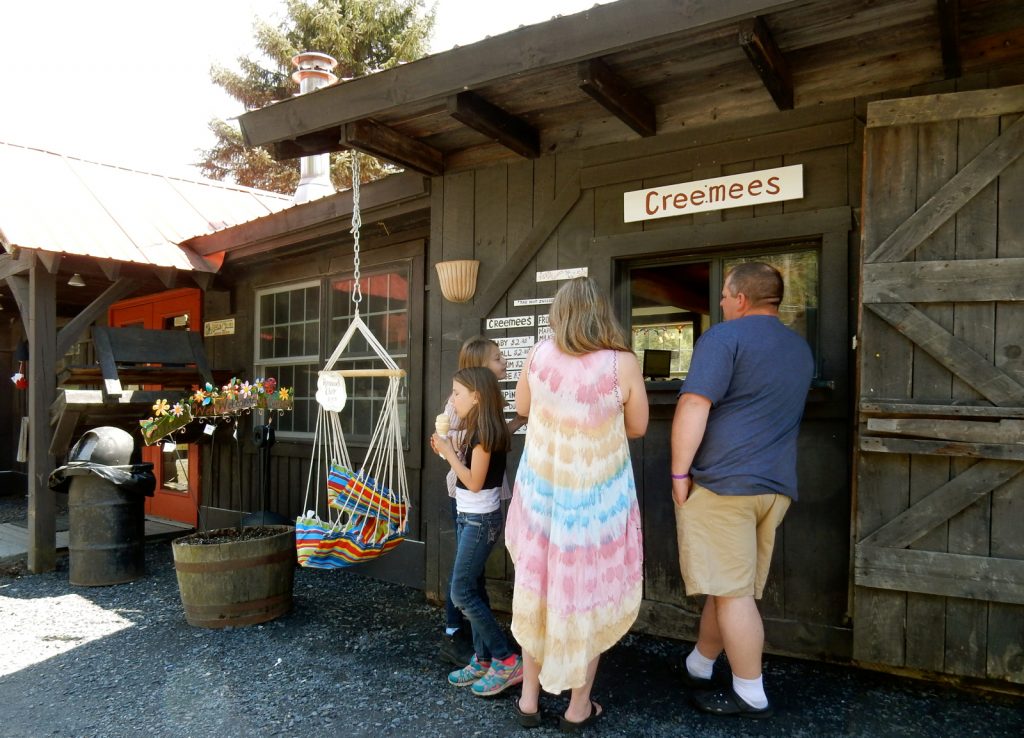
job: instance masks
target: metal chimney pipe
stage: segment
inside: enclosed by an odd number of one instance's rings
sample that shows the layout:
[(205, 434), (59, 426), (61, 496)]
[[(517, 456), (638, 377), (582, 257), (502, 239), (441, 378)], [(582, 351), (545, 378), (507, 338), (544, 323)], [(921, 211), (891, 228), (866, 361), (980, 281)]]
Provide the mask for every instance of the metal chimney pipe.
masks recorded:
[[(311, 156), (302, 157), (300, 161), (300, 180), (293, 198), (295, 203), (303, 203), (335, 193), (330, 176), (330, 154), (320, 154)], [(300, 85), (300, 94), (305, 94), (335, 83), (338, 79), (332, 72), (338, 62), (329, 55), (316, 52), (303, 52), (293, 57), (292, 62), (298, 69), (292, 73), (292, 79)]]

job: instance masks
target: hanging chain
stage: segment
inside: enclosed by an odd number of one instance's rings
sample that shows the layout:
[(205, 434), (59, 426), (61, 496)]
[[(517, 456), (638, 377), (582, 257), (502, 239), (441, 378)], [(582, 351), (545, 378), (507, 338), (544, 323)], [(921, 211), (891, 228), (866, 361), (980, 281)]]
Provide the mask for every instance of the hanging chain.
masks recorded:
[(357, 315), (360, 303), (362, 299), (360, 281), (360, 233), (361, 223), (360, 200), (360, 170), (359, 155), (357, 151), (351, 150), (352, 192), (352, 225), (350, 231), (353, 236), (354, 266), (354, 285), (352, 293), (352, 298)]

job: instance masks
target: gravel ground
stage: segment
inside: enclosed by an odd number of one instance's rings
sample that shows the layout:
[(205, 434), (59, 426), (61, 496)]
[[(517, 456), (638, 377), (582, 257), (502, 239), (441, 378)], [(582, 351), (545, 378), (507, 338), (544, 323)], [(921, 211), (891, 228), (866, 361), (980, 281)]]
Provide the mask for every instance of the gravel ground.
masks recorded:
[[(542, 736), (558, 734), (554, 715), (565, 709), (565, 697), (544, 696), (542, 703), (549, 720), (540, 730), (521, 731), (513, 720), (510, 696), (480, 699), (445, 683), (446, 668), (435, 659), (442, 611), (424, 601), (422, 592), (340, 571), (296, 570), (294, 612), (271, 623), (239, 629), (209, 630), (187, 626), (179, 602), (169, 543), (147, 543), (147, 576), (130, 584), (96, 588), (70, 587), (64, 558), (55, 572), (22, 577), (17, 566), (0, 573), (0, 736), (182, 736), (300, 736), (331, 733), (349, 736)], [(677, 674), (687, 643), (630, 635), (604, 657), (594, 694), (608, 712), (592, 733), (608, 736), (986, 736), (1024, 736), (1024, 699), (973, 694), (854, 669), (773, 657), (766, 659), (766, 682), (779, 714), (769, 722), (704, 716), (686, 705)]]

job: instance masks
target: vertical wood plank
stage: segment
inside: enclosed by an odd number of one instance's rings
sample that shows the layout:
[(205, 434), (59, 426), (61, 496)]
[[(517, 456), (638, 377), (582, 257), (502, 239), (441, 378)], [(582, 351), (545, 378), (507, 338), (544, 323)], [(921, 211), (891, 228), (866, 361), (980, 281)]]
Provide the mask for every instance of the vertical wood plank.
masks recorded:
[[(1024, 607), (994, 603), (989, 605), (988, 632), (987, 676), (1024, 684), (1024, 659), (1021, 645), (1024, 641)], [(991, 556), (1024, 559), (1024, 504), (1024, 481), (1019, 477), (993, 492), (991, 503)], [(1000, 258), (1024, 258), (1024, 160), (1019, 159), (1003, 172), (998, 182), (998, 230), (997, 253)], [(995, 363), (1020, 382), (1024, 382), (1024, 302), (996, 304)], [(1012, 124), (1016, 116), (1003, 117), (1001, 126), (1004, 130)]]
[[(430, 236), (427, 247), (425, 283), (430, 286), (426, 298), (424, 378), (424, 438), (432, 431), (432, 418), (443, 406), (441, 395), (442, 376), (441, 367), (443, 348), (443, 302), (434, 264), (443, 259), (444, 210), (444, 177), (434, 177), (431, 181), (430, 210)], [(442, 599), (440, 553), (441, 531), (440, 524), (445, 518), (441, 513), (441, 504), (448, 498), (437, 481), (444, 473), (439, 460), (431, 453), (425, 453), (420, 487), (425, 549), (425, 594), (430, 599)]]
[(56, 526), (54, 493), (48, 488), (48, 478), (55, 466), (54, 457), (49, 453), (52, 431), (49, 421), (49, 409), (56, 395), (56, 276), (50, 273), (37, 261), (31, 268), (29, 276), (29, 313), (27, 329), (29, 345), (29, 362), (27, 371), (29, 386), (28, 415), (30, 419), (29, 431), (28, 486), (28, 567), (34, 573), (54, 570), (56, 561)]
[[(869, 129), (866, 134), (865, 205), (862, 256), (869, 253), (915, 210), (917, 173), (917, 136), (913, 127), (906, 126), (888, 129)], [(901, 666), (905, 661), (906, 594), (856, 587), (854, 607), (854, 655), (857, 660)], [(861, 394), (866, 397), (910, 397), (912, 353), (910, 343), (869, 312), (864, 310), (861, 327)], [(858, 464), (857, 538), (861, 538), (907, 508), (909, 500), (909, 458), (894, 454), (860, 454)]]
[[(909, 593), (907, 599), (906, 666), (932, 671), (941, 671), (944, 663), (945, 598), (932, 595)], [(917, 208), (922, 205), (956, 173), (956, 121), (918, 126), (918, 150), (927, 153), (919, 159), (917, 170)], [(919, 347), (915, 345), (913, 351), (912, 398), (942, 404), (950, 402), (953, 375)], [(946, 458), (915, 455), (910, 457), (910, 503), (915, 503), (949, 480), (950, 462)], [(914, 257), (918, 261), (944, 260), (953, 258), (955, 250), (955, 231), (953, 222), (948, 222), (918, 247)], [(914, 543), (911, 548), (934, 551), (946, 551), (946, 525), (941, 525)], [(932, 304), (918, 307), (930, 318), (949, 330), (953, 328), (953, 309), (950, 305)]]
[[(988, 609), (987, 603), (951, 598), (947, 602), (946, 670), (952, 673), (970, 676), (984, 676), (986, 669)], [(962, 208), (955, 217), (957, 259), (996, 258), (997, 187), (993, 182)], [(991, 498), (985, 496), (949, 521), (949, 552), (989, 556)], [(953, 333), (984, 357), (993, 358), (995, 334), (995, 305), (991, 303), (959, 303), (954, 306)], [(994, 118), (980, 119), (969, 118), (960, 121), (958, 128), (958, 166), (962, 168), (987, 146), (998, 133), (998, 120)], [(953, 397), (957, 399), (975, 400), (981, 396), (972, 388), (961, 380), (954, 380)], [(954, 473), (959, 474), (971, 465), (968, 460), (953, 460)]]

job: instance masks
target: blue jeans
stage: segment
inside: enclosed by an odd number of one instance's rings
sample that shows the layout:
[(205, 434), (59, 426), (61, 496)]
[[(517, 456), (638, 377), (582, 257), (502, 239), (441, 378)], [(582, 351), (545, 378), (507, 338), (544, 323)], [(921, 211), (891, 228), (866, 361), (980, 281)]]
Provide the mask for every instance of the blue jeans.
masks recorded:
[[(467, 627), (467, 623), (461, 611), (453, 604), (451, 590), (453, 576), (450, 573), (445, 604), (446, 622), (446, 628), (458, 629), (463, 627)], [(458, 517), (456, 499), (449, 496), (452, 522), (456, 524), (456, 549), (458, 545), (458, 530), (457, 523)], [(489, 598), (486, 591), (485, 576), (481, 571), (478, 586), (482, 598), (489, 609)]]
[(456, 525), (457, 539), (457, 549), (451, 584), (451, 598), (454, 605), (460, 609), (472, 625), (474, 648), (478, 661), (485, 661), (493, 658), (504, 659), (512, 653), (505, 635), (490, 609), (483, 583), (485, 564), (501, 532), (503, 524), (503, 514), (500, 508), (490, 513), (458, 513)]

